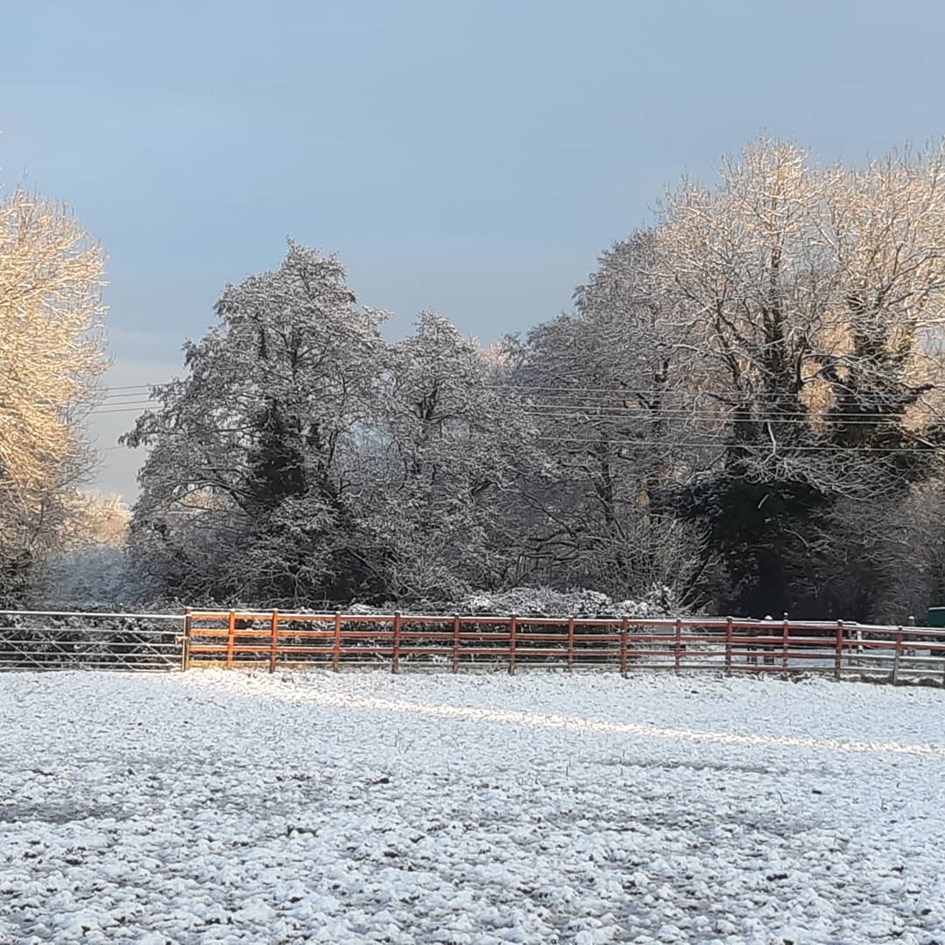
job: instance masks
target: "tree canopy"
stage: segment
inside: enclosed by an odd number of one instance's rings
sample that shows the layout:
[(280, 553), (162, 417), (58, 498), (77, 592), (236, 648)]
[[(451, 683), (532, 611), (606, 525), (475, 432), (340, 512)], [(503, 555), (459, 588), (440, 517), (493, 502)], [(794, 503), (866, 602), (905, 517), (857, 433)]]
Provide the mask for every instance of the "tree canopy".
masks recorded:
[[(942, 328), (945, 281), (945, 196), (942, 151), (904, 152), (854, 168), (820, 165), (794, 144), (761, 140), (724, 162), (713, 187), (686, 181), (666, 194), (653, 225), (611, 245), (575, 296), (571, 310), (487, 350), (435, 313), (421, 313), (413, 335), (392, 344), (382, 337), (383, 313), (358, 306), (339, 261), (292, 243), (281, 267), (224, 290), (213, 329), (185, 349), (186, 377), (154, 390), (160, 406), (142, 416), (126, 442), (150, 447), (131, 530), (133, 550), (162, 590), (221, 599), (313, 603), (449, 601), (480, 588), (497, 592), (526, 583), (757, 615), (768, 613), (865, 618), (919, 610), (943, 587), (943, 539), (924, 523), (942, 515)], [(870, 509), (880, 508), (888, 527), (880, 537)]]

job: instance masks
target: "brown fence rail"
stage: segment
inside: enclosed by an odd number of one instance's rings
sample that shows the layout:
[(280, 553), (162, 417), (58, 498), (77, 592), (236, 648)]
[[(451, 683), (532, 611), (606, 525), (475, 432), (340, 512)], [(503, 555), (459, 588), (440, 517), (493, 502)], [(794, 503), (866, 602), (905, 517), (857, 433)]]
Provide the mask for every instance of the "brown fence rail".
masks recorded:
[(555, 618), (539, 617), (389, 614), (307, 614), (271, 612), (187, 611), (181, 667), (265, 667), (269, 669), (322, 666), (337, 670), (346, 665), (385, 666), (397, 673), (403, 666), (428, 666), (452, 669), (502, 666), (512, 673), (523, 667), (564, 668), (599, 667), (617, 669), (625, 675), (636, 669), (711, 670), (732, 673), (779, 673), (816, 672), (845, 675), (933, 679), (945, 687), (945, 630), (921, 627), (897, 627), (835, 622), (758, 621), (729, 618)]

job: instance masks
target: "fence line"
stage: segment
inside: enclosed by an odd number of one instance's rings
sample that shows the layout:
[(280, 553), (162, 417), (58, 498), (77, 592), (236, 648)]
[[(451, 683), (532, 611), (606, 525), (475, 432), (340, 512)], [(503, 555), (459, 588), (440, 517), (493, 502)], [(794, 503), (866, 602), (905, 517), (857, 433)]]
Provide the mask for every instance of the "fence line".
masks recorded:
[(337, 671), (344, 665), (385, 666), (398, 673), (403, 665), (451, 668), (503, 666), (511, 674), (523, 667), (563, 668), (569, 671), (584, 666), (618, 669), (624, 675), (635, 669), (705, 670), (762, 673), (822, 672), (835, 675), (888, 676), (895, 682), (907, 677), (932, 679), (945, 687), (945, 629), (856, 624), (848, 622), (746, 620), (727, 617), (699, 618), (603, 618), (390, 614), (315, 614), (187, 610), (181, 667), (267, 667), (270, 672), (278, 668), (327, 667)]
[(430, 667), (446, 669), (504, 668), (511, 673), (530, 668), (558, 668), (570, 671), (587, 667), (617, 670), (626, 676), (639, 669), (785, 674), (806, 672), (887, 678), (894, 682), (921, 679), (945, 685), (945, 628), (869, 625), (846, 622), (747, 620), (728, 617), (694, 618), (560, 617), (405, 614), (316, 614), (189, 610), (181, 614), (142, 614), (51, 611), (0, 611), (0, 669), (34, 669), (185, 670), (198, 667), (279, 668), (370, 666), (391, 669)]

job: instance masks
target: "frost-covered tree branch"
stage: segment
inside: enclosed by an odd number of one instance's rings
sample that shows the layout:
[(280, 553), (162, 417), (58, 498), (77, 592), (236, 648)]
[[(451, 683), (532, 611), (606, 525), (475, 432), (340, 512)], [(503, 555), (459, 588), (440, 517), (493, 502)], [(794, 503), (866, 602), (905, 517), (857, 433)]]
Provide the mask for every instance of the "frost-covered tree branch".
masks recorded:
[(101, 299), (104, 258), (101, 250), (66, 209), (21, 189), (0, 200), (0, 598), (23, 591), (34, 569), (61, 544), (70, 518), (69, 502), (95, 460), (80, 425), (86, 411), (96, 401), (96, 379), (106, 368), (101, 332), (104, 311)]

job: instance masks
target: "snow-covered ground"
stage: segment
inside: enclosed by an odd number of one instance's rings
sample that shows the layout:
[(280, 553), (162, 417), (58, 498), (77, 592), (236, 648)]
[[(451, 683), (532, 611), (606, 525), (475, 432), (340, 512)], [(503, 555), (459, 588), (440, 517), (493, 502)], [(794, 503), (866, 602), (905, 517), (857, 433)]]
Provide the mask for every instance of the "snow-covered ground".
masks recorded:
[(211, 671), (169, 675), (9, 674), (0, 676), (0, 943), (181, 943), (578, 943), (945, 943), (945, 725), (945, 695), (940, 691), (828, 682), (593, 674), (453, 675), (360, 673), (251, 675)]

